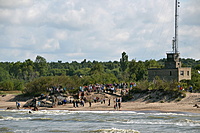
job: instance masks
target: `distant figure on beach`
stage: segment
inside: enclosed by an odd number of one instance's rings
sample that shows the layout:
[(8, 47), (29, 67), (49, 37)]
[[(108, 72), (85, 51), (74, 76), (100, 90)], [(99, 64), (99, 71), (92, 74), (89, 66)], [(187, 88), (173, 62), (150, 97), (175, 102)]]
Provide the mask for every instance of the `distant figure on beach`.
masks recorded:
[(189, 88), (189, 92), (192, 93), (193, 87), (191, 85)]
[(37, 104), (36, 105), (37, 99), (34, 97), (32, 101), (32, 105), (30, 105), (34, 108), (31, 110), (35, 111), (38, 111)]
[(118, 101), (118, 107), (120, 110), (121, 106), (121, 98), (118, 98), (117, 103)]
[(79, 101), (77, 100), (75, 102), (77, 108), (78, 106)]
[(75, 107), (76, 109), (75, 100), (73, 100), (72, 103), (73, 103), (73, 107)]
[(32, 106), (35, 107), (36, 105), (37, 99), (34, 97), (32, 100)]
[(103, 102), (105, 105), (105, 98), (103, 98)]
[(81, 104), (84, 108), (84, 100), (81, 100)]
[(63, 104), (66, 104), (67, 102), (66, 97), (63, 101)]
[(41, 103), (42, 102), (38, 101), (38, 107), (40, 107)]
[(118, 107), (118, 101), (117, 103), (118, 99), (116, 98), (113, 99), (114, 103), (114, 109), (116, 109), (117, 111)]
[(108, 106), (110, 106), (110, 97), (108, 100)]
[(90, 99), (89, 102), (89, 107), (91, 107), (92, 103)]
[(20, 108), (20, 104), (17, 100), (16, 102), (16, 106), (18, 110)]

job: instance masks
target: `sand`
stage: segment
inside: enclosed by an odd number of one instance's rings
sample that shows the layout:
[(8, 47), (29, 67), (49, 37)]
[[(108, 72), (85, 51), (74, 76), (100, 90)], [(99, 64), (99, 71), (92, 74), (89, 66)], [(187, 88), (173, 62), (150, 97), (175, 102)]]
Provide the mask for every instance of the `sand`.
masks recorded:
[[(178, 102), (174, 102), (166, 103), (168, 102), (163, 103), (157, 102), (152, 103), (148, 103), (140, 101), (136, 101), (122, 102), (122, 107), (118, 110), (127, 111), (147, 111), (151, 110), (154, 111), (173, 112), (183, 112), (200, 113), (200, 108), (194, 107), (192, 107), (196, 104), (200, 105), (200, 93), (187, 93), (185, 98)], [(89, 107), (89, 103), (85, 103), (85, 106), (79, 106), (78, 108), (74, 108), (72, 103), (69, 103), (64, 105), (60, 105), (56, 107), (53, 108), (39, 107), (39, 110), (60, 110), (87, 111), (113, 111), (117, 109), (114, 109), (114, 102), (115, 101), (111, 100), (111, 104), (112, 105), (108, 106), (108, 102), (106, 98), (106, 103), (104, 104), (99, 103), (101, 102), (96, 103), (92, 103), (92, 105), (93, 106)], [(0, 96), (0, 109), (7, 109), (8, 107), (12, 109), (16, 109), (16, 102), (12, 100), (17, 96), (12, 94), (8, 94), (5, 96)], [(23, 109), (22, 106), (27, 102), (22, 100), (21, 101), (19, 99), (19, 101), (21, 105), (21, 109)]]

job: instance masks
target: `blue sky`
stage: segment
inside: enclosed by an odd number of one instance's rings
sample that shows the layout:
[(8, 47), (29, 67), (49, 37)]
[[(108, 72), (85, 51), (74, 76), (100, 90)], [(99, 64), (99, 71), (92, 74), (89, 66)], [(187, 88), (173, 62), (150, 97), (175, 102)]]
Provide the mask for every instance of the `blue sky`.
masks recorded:
[[(126, 52), (130, 60), (134, 59), (138, 60), (161, 59), (166, 57), (166, 52), (171, 51), (172, 49), (172, 39), (174, 35), (174, 0), (0, 0), (0, 62), (9, 61), (9, 62), (24, 61), (29, 58), (34, 61), (37, 55), (43, 56), (48, 62), (56, 61), (60, 60), (64, 62), (78, 61), (79, 62), (83, 61), (84, 59), (92, 61), (94, 60), (99, 61), (119, 61), (122, 52)], [(178, 49), (182, 58), (192, 58), (198, 60), (200, 59), (200, 0), (180, 0), (179, 17), (179, 42)]]

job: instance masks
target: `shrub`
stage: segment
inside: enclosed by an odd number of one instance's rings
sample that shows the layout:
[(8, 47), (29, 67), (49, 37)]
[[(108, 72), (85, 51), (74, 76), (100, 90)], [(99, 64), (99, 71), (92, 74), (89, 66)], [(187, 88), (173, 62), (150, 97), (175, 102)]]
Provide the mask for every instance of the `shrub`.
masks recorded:
[(2, 90), (6, 91), (10, 91), (14, 89), (14, 84), (11, 80), (8, 80), (0, 82), (0, 88), (2, 88)]

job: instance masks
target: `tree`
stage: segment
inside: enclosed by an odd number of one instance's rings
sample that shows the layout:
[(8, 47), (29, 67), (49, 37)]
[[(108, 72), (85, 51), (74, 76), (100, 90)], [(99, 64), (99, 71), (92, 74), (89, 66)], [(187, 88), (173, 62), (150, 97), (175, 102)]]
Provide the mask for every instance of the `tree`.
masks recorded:
[(47, 70), (48, 70), (47, 66), (47, 62), (45, 58), (40, 56), (37, 56), (35, 62), (35, 66), (36, 72), (37, 70), (40, 74), (40, 76), (46, 76), (47, 74)]
[(14, 84), (11, 80), (8, 80), (0, 82), (0, 88), (2, 88), (2, 90), (9, 91), (14, 89)]
[(136, 75), (137, 79), (138, 80), (142, 80), (146, 78), (147, 74), (147, 69), (142, 61), (139, 61), (137, 64), (137, 68), (138, 66), (137, 70), (138, 70)]
[(129, 67), (130, 79), (131, 81), (135, 81), (136, 80), (136, 76), (137, 70), (138, 69), (137, 66), (137, 62), (133, 59), (129, 64), (128, 69)]
[(90, 72), (90, 74), (103, 73), (104, 73), (104, 70), (103, 65), (97, 62), (95, 62), (95, 63), (91, 69)]
[(147, 75), (147, 67), (146, 67), (144, 62), (140, 61), (136, 62), (137, 61), (133, 60), (129, 63), (129, 69), (130, 77), (132, 80), (136, 80), (137, 81), (145, 79)]
[(9, 75), (8, 71), (7, 71), (0, 67), (0, 82), (6, 80), (10, 79), (10, 75)]
[(125, 72), (128, 66), (128, 54), (127, 56), (125, 52), (122, 53), (122, 58), (120, 60), (120, 68), (122, 69), (119, 69), (123, 72)]
[(161, 67), (156, 60), (150, 59), (151, 60), (146, 60), (145, 62), (145, 66), (148, 68), (157, 68)]

